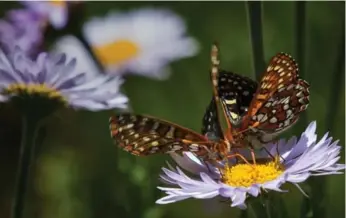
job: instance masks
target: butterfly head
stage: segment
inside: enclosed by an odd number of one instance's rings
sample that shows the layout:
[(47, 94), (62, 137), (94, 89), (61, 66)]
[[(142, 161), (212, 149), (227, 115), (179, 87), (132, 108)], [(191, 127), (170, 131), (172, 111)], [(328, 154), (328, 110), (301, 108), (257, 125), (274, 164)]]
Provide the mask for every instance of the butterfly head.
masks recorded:
[(220, 141), (214, 144), (212, 150), (213, 152), (210, 153), (209, 156), (210, 159), (219, 160), (224, 160), (226, 158), (230, 151), (232, 146), (231, 147), (231, 143), (226, 140), (220, 140)]

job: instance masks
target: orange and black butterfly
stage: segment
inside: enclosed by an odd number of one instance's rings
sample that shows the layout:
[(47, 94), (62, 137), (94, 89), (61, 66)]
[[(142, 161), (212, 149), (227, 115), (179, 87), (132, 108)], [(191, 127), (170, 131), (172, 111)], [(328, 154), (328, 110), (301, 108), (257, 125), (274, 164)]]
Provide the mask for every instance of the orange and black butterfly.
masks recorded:
[[(208, 107), (203, 120), (202, 134), (161, 119), (142, 115), (136, 115), (128, 113), (116, 115), (110, 118), (111, 137), (125, 150), (135, 155), (143, 156), (158, 153), (167, 153), (189, 151), (206, 160), (221, 160), (228, 157), (231, 147), (244, 147), (250, 143), (243, 140), (248, 140), (252, 134), (263, 136), (274, 134), (285, 129), (296, 121), (300, 112), (306, 109), (309, 99), (308, 84), (298, 76), (298, 67), (294, 60), (288, 55), (280, 53), (272, 58), (266, 72), (259, 84), (248, 78), (229, 72), (219, 71), (218, 47), (213, 45), (211, 58), (212, 62), (211, 78), (213, 85), (213, 98)], [(222, 130), (220, 117), (218, 112), (222, 110), (228, 126), (226, 132)]]
[[(249, 78), (229, 72), (220, 71), (219, 76), (219, 63), (217, 56), (218, 48), (214, 45), (214, 63), (212, 73), (212, 77), (214, 96), (208, 107), (215, 110), (207, 110), (204, 116), (202, 133), (213, 138), (218, 137), (230, 141), (233, 147), (242, 147), (249, 145), (252, 147), (260, 145), (273, 139), (276, 135), (290, 127), (298, 120), (300, 113), (306, 109), (309, 103), (309, 84), (298, 76), (298, 66), (293, 58), (289, 55), (281, 52), (272, 58), (261, 80), (258, 84)], [(217, 104), (221, 104), (221, 108), (224, 114), (228, 126), (225, 132), (225, 137), (222, 133), (220, 125), (220, 120), (218, 113)], [(216, 104), (216, 106), (211, 105)]]

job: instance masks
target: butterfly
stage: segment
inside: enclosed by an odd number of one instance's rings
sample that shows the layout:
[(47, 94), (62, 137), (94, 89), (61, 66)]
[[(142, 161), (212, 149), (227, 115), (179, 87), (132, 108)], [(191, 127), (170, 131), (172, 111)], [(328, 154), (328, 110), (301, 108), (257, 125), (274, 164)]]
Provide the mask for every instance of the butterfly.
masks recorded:
[[(212, 82), (214, 95), (208, 107), (203, 119), (203, 124), (202, 133), (213, 139), (217, 138), (231, 141), (234, 147), (243, 147), (247, 145), (260, 147), (265, 143), (274, 139), (277, 135), (293, 125), (299, 119), (299, 114), (307, 109), (309, 102), (309, 85), (306, 81), (299, 77), (297, 64), (291, 56), (285, 53), (279, 53), (272, 58), (262, 78), (258, 83), (246, 77), (230, 72), (219, 70), (219, 62), (217, 56), (218, 48), (214, 44), (214, 63), (212, 73)], [(220, 125), (221, 122), (218, 113), (218, 104), (220, 104), (227, 122), (226, 136), (223, 135)]]
[[(276, 80), (270, 78), (277, 78), (276, 74), (284, 72), (272, 64), (278, 55), (273, 58), (261, 82), (258, 84), (249, 78), (225, 71), (219, 71), (218, 48), (217, 45), (213, 45), (211, 55), (212, 68), (211, 73), (211, 79), (213, 86), (213, 97), (207, 108), (203, 121), (202, 135), (196, 132), (168, 121), (163, 120), (155, 117), (126, 113), (115, 115), (110, 118), (110, 125), (111, 137), (126, 151), (134, 155), (143, 156), (159, 153), (180, 153), (186, 151), (190, 151), (205, 161), (216, 160), (223, 160), (235, 156), (243, 157), (237, 153), (229, 155), (232, 147), (244, 147), (246, 143), (243, 139), (248, 139), (252, 133), (257, 133), (263, 130), (274, 133), (287, 126), (278, 122), (276, 128), (267, 128), (271, 122), (262, 124), (261, 121), (268, 120), (269, 112), (266, 111), (265, 106), (270, 102), (281, 114), (282, 108), (285, 113), (288, 94), (292, 94), (290, 84), (280, 81), (281, 77)], [(307, 108), (308, 94), (304, 88), (305, 83), (301, 83), (297, 90), (302, 91), (295, 94), (298, 99), (293, 98), (291, 109), (294, 115), (298, 114), (303, 108), (302, 100), (298, 97), (303, 93), (304, 104)], [(221, 127), (221, 120), (218, 114), (221, 108), (226, 119), (228, 127), (224, 133)], [(261, 114), (266, 112), (267, 119), (259, 119)], [(289, 71), (294, 65), (292, 64), (286, 67)], [(297, 101), (301, 104), (297, 113)], [(295, 120), (297, 116), (293, 116), (290, 120)], [(287, 77), (287, 82), (293, 79)], [(281, 123), (286, 121), (280, 119)], [(263, 99), (264, 94), (267, 100)], [(271, 90), (269, 84), (273, 87)]]

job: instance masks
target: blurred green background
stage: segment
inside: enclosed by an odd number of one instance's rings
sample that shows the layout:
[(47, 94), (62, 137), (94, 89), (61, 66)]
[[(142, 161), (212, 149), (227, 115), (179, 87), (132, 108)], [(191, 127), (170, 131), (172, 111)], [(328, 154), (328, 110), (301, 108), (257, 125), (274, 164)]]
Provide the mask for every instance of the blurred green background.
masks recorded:
[[(150, 218), (175, 218), (196, 217), (200, 218), (243, 217), (262, 217), (262, 214), (244, 213), (237, 209), (230, 208), (228, 203), (221, 203), (220, 199), (206, 200), (193, 199), (168, 205), (156, 205), (155, 201), (164, 195), (155, 187), (159, 185), (158, 176), (166, 161), (171, 161), (169, 156), (155, 156), (143, 158), (134, 157), (113, 145), (108, 129), (108, 117), (113, 112), (77, 112), (66, 109), (49, 120), (46, 138), (43, 143), (37, 150), (36, 161), (33, 166), (27, 202), (26, 218), (109, 218), (113, 217)], [(86, 17), (103, 16), (108, 10), (128, 10), (144, 6), (169, 8), (183, 17), (186, 21), (189, 34), (199, 41), (202, 50), (195, 57), (172, 63), (173, 74), (167, 81), (157, 81), (137, 76), (127, 76), (124, 88), (134, 112), (148, 114), (169, 120), (197, 131), (201, 130), (201, 120), (211, 96), (211, 91), (208, 71), (210, 65), (209, 58), (210, 44), (216, 40), (220, 43), (222, 68), (255, 78), (255, 71), (249, 24), (249, 15), (246, 2), (85, 2)], [(262, 20), (258, 19), (253, 21), (263, 24), (263, 40), (264, 58), (266, 62), (279, 51), (287, 52), (298, 58), (302, 77), (311, 84), (311, 102), (304, 118), (289, 131), (284, 134), (286, 138), (300, 133), (310, 121), (316, 120), (319, 139), (327, 131), (344, 146), (345, 116), (344, 26), (345, 10), (345, 2), (305, 2), (305, 21), (297, 22), (297, 2), (262, 2)], [(345, 203), (345, 175), (312, 178), (302, 186), (310, 194), (310, 199), (306, 199), (294, 186), (284, 186), (289, 192), (280, 195), (286, 208), (280, 208), (282, 217), (344, 217)], [(9, 212), (19, 149), (19, 118), (7, 115), (13, 111), (5, 106), (0, 114), (1, 152), (1, 192), (0, 217), (9, 217)], [(12, 8), (14, 4), (1, 2), (2, 15), (7, 8)], [(297, 40), (299, 27), (303, 29), (304, 40)], [(344, 148), (341, 162), (344, 163)]]

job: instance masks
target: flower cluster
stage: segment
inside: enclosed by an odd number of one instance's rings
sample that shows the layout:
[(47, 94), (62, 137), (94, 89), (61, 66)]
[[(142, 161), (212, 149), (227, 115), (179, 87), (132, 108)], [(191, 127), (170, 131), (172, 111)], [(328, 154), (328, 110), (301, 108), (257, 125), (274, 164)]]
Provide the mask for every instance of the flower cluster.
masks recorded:
[[(96, 110), (126, 107), (127, 98), (118, 92), (122, 82), (121, 75), (125, 72), (133, 72), (155, 78), (163, 78), (167, 75), (165, 70), (170, 61), (194, 55), (198, 49), (196, 41), (192, 38), (185, 35), (184, 21), (172, 12), (167, 10), (141, 9), (125, 14), (113, 12), (104, 18), (94, 18), (85, 24), (83, 29), (86, 39), (84, 43), (90, 42), (89, 48), (80, 42), (80, 35), (73, 33), (56, 41), (52, 51), (48, 53), (42, 52), (44, 39), (45, 27), (49, 24), (58, 29), (63, 29), (68, 23), (69, 8), (73, 4), (83, 4), (79, 2), (55, 1), (42, 2), (21, 1), (26, 8), (9, 11), (5, 20), (0, 20), (0, 28), (1, 68), (0, 101), (7, 101), (12, 99), (28, 100), (32, 96), (41, 99), (49, 100), (76, 108), (82, 108), (92, 110)], [(96, 65), (101, 62), (101, 68)]]
[[(196, 39), (188, 35), (185, 21), (171, 10), (144, 8), (126, 12), (110, 12), (105, 17), (92, 18), (85, 22), (71, 22), (72, 7), (84, 3), (77, 1), (21, 1), (25, 7), (8, 11), (4, 18), (0, 20), (0, 103), (16, 105), (22, 113), (22, 146), (12, 217), (20, 217), (24, 207), (23, 201), (30, 163), (37, 141), (37, 130), (40, 126), (40, 121), (62, 107), (95, 111), (118, 109), (128, 109), (128, 97), (120, 92), (126, 74), (135, 74), (157, 79), (167, 79), (171, 72), (170, 64), (175, 61), (196, 55), (199, 50), (199, 45)], [(178, 166), (174, 168), (170, 165), (162, 168), (161, 179), (167, 186), (157, 187), (167, 195), (156, 201), (159, 204), (166, 204), (184, 200), (189, 198), (206, 199), (221, 196), (230, 200), (232, 207), (247, 208), (247, 199), (261, 195), (265, 191), (286, 192), (282, 188), (283, 183), (292, 183), (305, 195), (299, 184), (314, 176), (341, 174), (346, 165), (337, 163), (340, 158), (340, 145), (326, 134), (318, 141), (316, 133), (316, 122), (312, 122), (298, 139), (294, 137), (287, 141), (283, 140), (265, 145), (266, 149), (258, 152), (252, 164), (248, 149), (244, 149), (240, 151), (245, 161), (230, 159), (228, 163), (220, 162), (212, 164), (204, 162), (190, 152), (186, 152), (181, 155), (171, 154)], [(128, 119), (131, 123), (113, 130), (114, 135), (124, 131), (134, 138), (135, 143), (129, 143), (127, 139), (121, 144), (127, 151), (133, 148), (146, 150), (137, 144), (140, 139), (149, 144), (155, 153), (163, 143), (156, 141), (156, 135), (150, 134), (162, 124), (155, 122), (150, 133), (141, 138), (137, 128), (132, 128), (138, 120), (135, 116), (130, 115)], [(177, 127), (170, 127), (165, 136), (172, 138)], [(48, 38), (50, 31), (57, 33), (54, 39)], [(143, 117), (140, 126), (150, 122)], [(199, 146), (190, 142), (191, 150)], [(175, 145), (176, 140), (171, 147), (180, 149), (180, 145)], [(48, 50), (47, 42), (53, 41)]]

